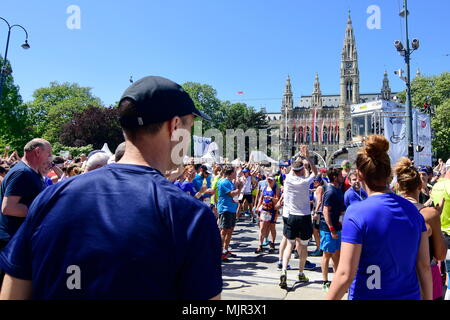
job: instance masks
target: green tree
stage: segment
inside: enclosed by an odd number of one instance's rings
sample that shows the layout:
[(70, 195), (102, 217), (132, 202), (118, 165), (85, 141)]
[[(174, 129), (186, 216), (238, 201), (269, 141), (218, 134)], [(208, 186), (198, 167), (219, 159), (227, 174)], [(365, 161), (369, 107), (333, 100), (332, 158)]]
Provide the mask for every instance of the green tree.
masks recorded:
[[(413, 80), (411, 84), (412, 103), (414, 107), (423, 108), (424, 104), (429, 104), (435, 107), (435, 112), (431, 117), (432, 128), (434, 133), (434, 138), (432, 142), (433, 146), (433, 150), (437, 152), (437, 157), (444, 159), (450, 157), (450, 131), (449, 127), (450, 119), (450, 72), (445, 72), (439, 75), (427, 77), (418, 77)], [(406, 102), (406, 90), (398, 94), (401, 101)]]
[[(19, 93), (19, 87), (14, 84), (13, 76), (10, 74), (5, 77), (0, 104), (0, 148), (4, 148), (6, 146), (10, 146), (12, 150), (16, 150), (20, 151), (23, 147), (33, 136), (28, 109), (25, 105), (22, 104), (22, 98)], [(10, 69), (11, 67), (9, 61), (7, 61), (6, 69)], [(0, 65), (3, 65), (4, 60), (0, 56)]]
[(96, 106), (102, 106), (101, 100), (93, 95), (90, 87), (81, 87), (75, 83), (64, 83), (52, 82), (49, 87), (37, 89), (33, 94), (34, 99), (29, 105), (32, 115), (33, 122), (36, 124), (35, 130), (38, 136), (42, 137), (53, 143), (58, 142), (64, 125), (73, 118), (75, 114), (81, 112), (91, 105)]
[(206, 130), (212, 128), (218, 128), (222, 122), (224, 118), (224, 111), (222, 107), (222, 103), (217, 97), (217, 91), (211, 86), (206, 84), (202, 84), (193, 82), (187, 82), (182, 85), (184, 90), (188, 93), (193, 101), (197, 109), (201, 110), (211, 117), (212, 121), (211, 122), (203, 121), (203, 128)]

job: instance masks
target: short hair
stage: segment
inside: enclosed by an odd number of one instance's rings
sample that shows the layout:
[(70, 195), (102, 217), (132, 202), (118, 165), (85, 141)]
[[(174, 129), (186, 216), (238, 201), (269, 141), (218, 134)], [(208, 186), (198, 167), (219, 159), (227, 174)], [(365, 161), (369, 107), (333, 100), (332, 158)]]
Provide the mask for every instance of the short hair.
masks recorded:
[(47, 141), (47, 140), (39, 138), (35, 138), (27, 143), (24, 148), (24, 152), (27, 153), (31, 152), (38, 147), (42, 148), (47, 146), (48, 147), (52, 145)]
[(349, 180), (351, 177), (352, 176), (353, 176), (357, 177), (357, 173), (356, 170), (351, 170), (348, 175)]
[(126, 143), (125, 142), (121, 142), (123, 143), (119, 144), (115, 151), (115, 162), (119, 162), (123, 156), (125, 152), (125, 147)]
[(333, 183), (338, 177), (340, 173), (338, 169), (334, 168), (330, 168), (327, 172), (327, 175), (331, 183)]
[(54, 158), (53, 161), (55, 164), (63, 164), (65, 162), (63, 158), (59, 156), (58, 156)]
[(226, 167), (224, 170), (224, 174), (225, 176), (229, 176), (236, 170), (232, 167)]
[(100, 152), (93, 155), (87, 160), (86, 167), (86, 171), (91, 171), (97, 168), (98, 167), (102, 167), (108, 164), (109, 157), (106, 153), (102, 152)]
[(8, 171), (5, 167), (1, 166), (0, 167), (0, 174), (4, 174), (8, 173)]
[[(129, 126), (125, 125), (121, 125), (126, 137), (132, 141), (136, 140), (138, 136), (145, 134), (153, 135), (159, 132), (162, 127), (164, 122), (159, 122), (157, 123), (153, 123), (137, 127)], [(124, 98), (119, 105), (119, 118), (126, 117), (138, 117), (138, 112), (135, 103), (132, 99), (128, 98)]]

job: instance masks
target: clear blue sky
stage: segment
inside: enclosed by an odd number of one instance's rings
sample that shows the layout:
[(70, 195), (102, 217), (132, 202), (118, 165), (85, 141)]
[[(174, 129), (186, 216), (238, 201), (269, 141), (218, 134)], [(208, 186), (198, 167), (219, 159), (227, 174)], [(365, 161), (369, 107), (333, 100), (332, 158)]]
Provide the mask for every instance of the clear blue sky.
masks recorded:
[[(290, 73), (295, 97), (312, 94), (315, 71), (319, 73), (323, 95), (339, 93), (339, 76), (340, 58), (348, 12), (351, 8), (359, 58), (361, 93), (380, 92), (384, 69), (389, 70), (392, 90), (402, 90), (405, 84), (393, 75), (393, 71), (405, 65), (393, 46), (393, 40), (402, 39), (403, 23), (398, 15), (401, 0), (257, 0), (131, 0), (127, 1), (109, 0), (2, 0), (0, 15), (13, 23), (21, 24), (28, 29), (31, 49), (26, 51), (20, 48), (25, 36), (20, 29), (13, 30), (8, 57), (12, 63), (16, 83), (24, 100), (29, 102), (35, 89), (49, 85), (50, 81), (73, 82), (93, 88), (93, 93), (107, 105), (119, 100), (131, 74), (136, 79), (148, 75), (161, 75), (180, 83), (191, 81), (210, 84), (217, 90), (219, 99), (242, 100), (258, 108), (263, 106), (274, 113), (279, 110), (286, 77)], [(409, 0), (410, 14), (410, 36), (421, 39), (421, 49), (413, 54), (412, 68), (414, 72), (419, 67), (424, 75), (435, 75), (450, 69), (450, 47), (450, 0)], [(78, 5), (81, 10), (81, 30), (70, 30), (66, 27), (67, 9), (71, 5)], [(366, 12), (369, 5), (378, 5), (381, 9), (381, 30), (369, 30), (365, 24), (370, 15)], [(0, 54), (4, 53), (7, 29), (0, 20)], [(237, 95), (237, 91), (245, 91), (245, 96)]]

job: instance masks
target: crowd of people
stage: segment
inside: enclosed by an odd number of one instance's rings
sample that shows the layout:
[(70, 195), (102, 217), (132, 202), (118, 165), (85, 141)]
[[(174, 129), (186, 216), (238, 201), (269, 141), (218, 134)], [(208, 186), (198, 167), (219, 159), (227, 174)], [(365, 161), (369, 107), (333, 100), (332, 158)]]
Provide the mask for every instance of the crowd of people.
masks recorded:
[[(145, 77), (128, 88), (120, 102), (120, 121), (125, 139), (112, 157), (99, 149), (73, 158), (53, 157), (51, 144), (43, 139), (34, 139), (25, 145), (22, 157), (16, 152), (4, 154), (0, 160), (0, 263), (2, 287), (0, 299), (100, 298), (153, 299), (218, 299), (222, 290), (221, 264), (231, 262), (240, 253), (231, 251), (233, 232), (237, 222), (247, 219), (259, 230), (254, 254), (277, 254), (281, 288), (287, 288), (289, 264), (292, 254), (299, 260), (298, 282), (310, 282), (306, 271), (315, 269), (316, 265), (308, 261), (308, 256), (321, 257), (322, 285), (328, 299), (341, 299), (347, 291), (350, 299), (450, 299), (444, 288), (449, 279), (450, 213), (450, 202), (450, 159), (445, 163), (440, 159), (437, 167), (416, 166), (404, 157), (392, 168), (388, 152), (390, 143), (381, 135), (369, 135), (354, 164), (346, 160), (336, 167), (318, 168), (311, 159), (307, 146), (301, 146), (298, 154), (283, 167), (273, 168), (251, 163), (235, 166), (227, 164), (196, 164), (174, 165), (172, 160), (173, 136), (177, 129), (190, 129), (195, 116), (209, 118), (196, 108), (187, 94), (176, 84), (164, 78)], [(78, 269), (84, 277), (67, 279), (69, 271)], [(282, 237), (277, 237), (277, 223), (283, 223)], [(335, 275), (331, 282), (328, 272), (331, 261)], [(177, 105), (172, 109), (157, 109), (158, 105)], [(310, 243), (315, 243), (315, 251), (307, 252)]]

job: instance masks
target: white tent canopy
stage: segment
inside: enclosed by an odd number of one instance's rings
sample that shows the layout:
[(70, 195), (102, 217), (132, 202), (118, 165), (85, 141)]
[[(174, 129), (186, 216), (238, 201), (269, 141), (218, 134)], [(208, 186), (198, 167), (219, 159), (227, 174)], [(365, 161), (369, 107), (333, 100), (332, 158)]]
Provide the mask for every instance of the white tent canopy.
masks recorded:
[(279, 163), (275, 160), (266, 155), (264, 152), (260, 151), (252, 151), (250, 155), (249, 162), (255, 162), (253, 163), (262, 162), (269, 162), (274, 164), (278, 164)]
[(107, 155), (111, 157), (113, 154), (110, 150), (107, 143), (104, 143), (104, 144), (101, 150), (105, 152)]

